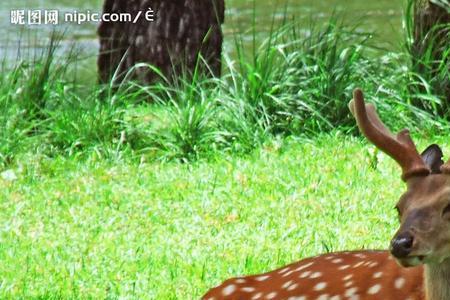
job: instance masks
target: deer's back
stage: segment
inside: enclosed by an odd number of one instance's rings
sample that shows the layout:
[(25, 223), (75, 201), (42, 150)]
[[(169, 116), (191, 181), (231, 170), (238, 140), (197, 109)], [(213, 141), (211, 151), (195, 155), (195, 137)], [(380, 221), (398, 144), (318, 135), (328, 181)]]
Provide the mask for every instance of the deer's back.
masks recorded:
[(233, 278), (210, 290), (202, 299), (207, 300), (218, 300), (222, 299), (233, 300), (281, 299), (294, 300), (342, 300), (346, 299), (359, 300), (424, 300), (423, 267), (403, 268), (399, 266), (387, 251), (353, 251), (325, 254), (312, 258), (308, 258), (273, 271), (267, 273), (251, 276)]

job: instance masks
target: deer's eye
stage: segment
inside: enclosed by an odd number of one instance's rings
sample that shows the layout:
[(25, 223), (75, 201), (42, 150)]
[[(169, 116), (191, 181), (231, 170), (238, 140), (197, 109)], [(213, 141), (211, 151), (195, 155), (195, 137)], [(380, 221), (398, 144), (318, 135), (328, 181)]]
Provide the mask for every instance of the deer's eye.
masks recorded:
[(448, 215), (450, 212), (450, 204), (448, 204), (444, 209), (442, 213), (443, 217), (445, 215)]

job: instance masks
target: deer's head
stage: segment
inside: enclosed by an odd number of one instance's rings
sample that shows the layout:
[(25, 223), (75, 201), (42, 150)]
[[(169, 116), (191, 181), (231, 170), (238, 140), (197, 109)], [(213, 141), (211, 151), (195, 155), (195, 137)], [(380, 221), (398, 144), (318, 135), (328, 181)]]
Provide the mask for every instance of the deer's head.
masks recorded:
[(407, 267), (422, 264), (437, 264), (450, 257), (450, 161), (444, 164), (442, 160), (442, 152), (438, 145), (431, 145), (420, 155), (407, 130), (402, 130), (396, 135), (392, 134), (379, 118), (373, 105), (364, 103), (363, 94), (358, 88), (354, 92), (353, 99), (349, 105), (352, 112), (362, 133), (378, 148), (394, 159), (402, 169), (402, 179), (406, 182), (407, 190), (400, 198), (396, 206), (399, 215), (400, 227), (391, 241), (390, 248), (391, 253), (401, 265)]

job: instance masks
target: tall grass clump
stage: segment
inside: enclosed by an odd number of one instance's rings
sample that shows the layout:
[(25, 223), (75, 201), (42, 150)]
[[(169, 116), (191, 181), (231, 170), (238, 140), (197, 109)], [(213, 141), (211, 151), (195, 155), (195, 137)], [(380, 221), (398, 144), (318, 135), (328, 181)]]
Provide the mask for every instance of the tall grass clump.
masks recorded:
[(34, 50), (34, 53), (24, 52), (18, 52), (15, 65), (11, 66), (8, 61), (7, 57), (3, 57), (0, 72), (0, 129), (0, 137), (1, 141), (0, 146), (0, 166), (10, 163), (14, 157), (25, 145), (30, 143), (33, 137), (38, 133), (39, 129), (46, 117), (44, 111), (50, 105), (51, 99), (59, 98), (59, 91), (63, 90), (68, 83), (63, 80), (67, 71), (67, 67), (70, 63), (70, 54), (66, 55), (67, 63), (62, 63), (54, 64), (55, 56), (55, 50), (58, 46), (59, 38), (55, 35), (50, 38), (49, 44), (41, 50)]
[(41, 153), (49, 156), (80, 153), (88, 149), (99, 152), (107, 152), (105, 146), (111, 147), (120, 133), (119, 126), (121, 109), (116, 105), (101, 100), (99, 95), (102, 88), (98, 87), (92, 88), (92, 93), (80, 92), (87, 88), (78, 86), (72, 77), (79, 61), (76, 49), (72, 49), (63, 54), (59, 50), (61, 38), (58, 34), (53, 34), (44, 48), (26, 51), (18, 50), (17, 63), (12, 66), (5, 56), (1, 67), (0, 78), (0, 135), (0, 166), (4, 167), (13, 162), (15, 157), (20, 153), (28, 152)]
[(120, 145), (120, 133), (122, 129), (122, 122), (123, 108), (116, 106), (110, 102), (98, 101), (98, 93), (93, 93), (82, 98), (72, 92), (68, 92), (62, 102), (53, 109), (46, 110), (47, 120), (43, 126), (44, 133), (42, 135), (51, 147), (51, 152), (73, 154), (94, 151), (101, 157), (112, 155), (115, 149), (114, 145)]
[(367, 85), (365, 71), (370, 63), (365, 53), (369, 33), (358, 33), (354, 27), (348, 27), (333, 16), (327, 24), (321, 27), (313, 24), (307, 30), (299, 22), (289, 22), (271, 31), (269, 37), (249, 55), (243, 49), (245, 45), (242, 39), (236, 38), (237, 62), (226, 58), (226, 65), (228, 72), (225, 77), (224, 95), (221, 100), (222, 105), (231, 117), (224, 123), (229, 131), (236, 133), (244, 133), (243, 138), (248, 141), (252, 140), (247, 132), (254, 132), (253, 141), (258, 142), (265, 140), (257, 136), (296, 134), (310, 134), (342, 126), (350, 126), (354, 124), (349, 115), (347, 105), (353, 87)]
[(294, 26), (287, 29), (287, 35), (282, 35), (283, 43), (278, 46), (283, 56), (286, 60), (286, 70), (280, 70), (280, 75), (284, 76), (283, 81), (288, 83), (287, 88), (292, 91), (292, 97), (289, 102), (289, 111), (298, 113), (291, 116), (298, 120), (295, 125), (296, 133), (300, 133), (306, 130), (313, 132), (328, 130), (337, 126), (353, 126), (353, 121), (349, 116), (347, 104), (349, 96), (354, 88), (358, 86), (364, 87), (368, 85), (364, 72), (369, 68), (371, 63), (367, 57), (368, 40), (372, 37), (370, 33), (358, 33), (355, 27), (350, 27), (345, 25), (333, 16), (327, 24), (318, 28), (313, 23), (306, 31)]
[(68, 87), (72, 84), (69, 73), (69, 66), (73, 65), (76, 61), (76, 53), (74, 49), (70, 50), (63, 56), (57, 57), (56, 50), (59, 48), (62, 37), (54, 33), (50, 37), (45, 45), (41, 48), (26, 51), (18, 50), (17, 58), (17, 62), (13, 67), (8, 67), (4, 57), (5, 62), (2, 66), (2, 83), (6, 84), (5, 89), (2, 94), (6, 98), (20, 109), (24, 111), (25, 115), (28, 120), (38, 120), (45, 119), (44, 110), (52, 106), (55, 99), (59, 99), (60, 91)]
[(33, 129), (34, 125), (25, 121), (26, 111), (17, 108), (11, 97), (10, 93), (14, 93), (19, 91), (11, 91), (8, 89), (9, 77), (3, 74), (0, 77), (0, 154), (0, 168), (12, 162), (16, 154), (24, 148), (27, 139), (28, 133)]
[[(450, 23), (435, 19), (436, 25), (425, 24), (421, 24), (421, 30), (415, 22), (420, 22), (421, 18), (421, 14), (418, 0), (408, 0), (404, 18), (405, 36), (405, 46), (409, 61), (408, 84), (408, 90), (411, 101), (414, 106), (424, 109), (434, 115), (448, 119), (450, 110)], [(450, 12), (450, 4), (446, 1), (435, 1), (433, 5), (441, 6), (444, 11)]]
[[(150, 85), (144, 85), (135, 81), (129, 81), (121, 84), (118, 91), (113, 97), (129, 104), (124, 114), (123, 119), (124, 132), (127, 144), (135, 154), (153, 159), (164, 160), (177, 160), (185, 162), (204, 156), (212, 150), (219, 148), (217, 145), (221, 140), (217, 125), (217, 101), (216, 97), (218, 93), (219, 79), (207, 76), (208, 65), (200, 58), (193, 73), (183, 69), (178, 77), (167, 78), (153, 66), (144, 63), (140, 63), (130, 70), (125, 77), (131, 78), (138, 68), (140, 72), (150, 71), (157, 75), (159, 80)], [(129, 94), (133, 95), (131, 100)]]
[(215, 97), (217, 93), (217, 85), (213, 80), (200, 76), (195, 75), (193, 78), (189, 76), (183, 76), (168, 84), (154, 88), (148, 89), (148, 92), (154, 102), (154, 106), (158, 113), (155, 117), (153, 129), (147, 134), (151, 137), (149, 141), (149, 146), (161, 153), (164, 160), (177, 159), (183, 161), (195, 159), (211, 150), (215, 149), (220, 139), (220, 135), (217, 128), (217, 100)]

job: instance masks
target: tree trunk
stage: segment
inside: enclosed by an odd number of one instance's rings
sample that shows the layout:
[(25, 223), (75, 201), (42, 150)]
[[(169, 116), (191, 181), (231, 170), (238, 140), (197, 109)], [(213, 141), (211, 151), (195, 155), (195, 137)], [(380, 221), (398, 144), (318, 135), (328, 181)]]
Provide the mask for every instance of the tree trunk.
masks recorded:
[[(447, 114), (450, 110), (450, 59), (449, 55), (450, 35), (450, 6), (442, 0), (416, 0), (414, 4), (414, 39), (411, 50), (413, 67), (417, 73), (429, 83), (430, 83), (434, 94), (442, 97), (442, 101), (446, 101), (442, 106), (442, 110), (439, 114)], [(426, 92), (426, 87), (421, 85), (421, 92)]]
[[(100, 41), (100, 53), (98, 59), (98, 65), (100, 81), (104, 83), (109, 82), (114, 76), (114, 83), (121, 83), (128, 71), (130, 78), (137, 79), (145, 83), (151, 83), (158, 79), (159, 75), (147, 66), (133, 67), (140, 62), (154, 66), (169, 80), (183, 72), (192, 73), (198, 65), (198, 70), (208, 75), (220, 76), (221, 66), (221, 52), (223, 38), (221, 28), (224, 18), (224, 0), (105, 0), (103, 13), (130, 13), (133, 20), (141, 11), (142, 13), (137, 22), (101, 22), (98, 29)], [(150, 9), (154, 11), (152, 22), (151, 13), (147, 13)]]

